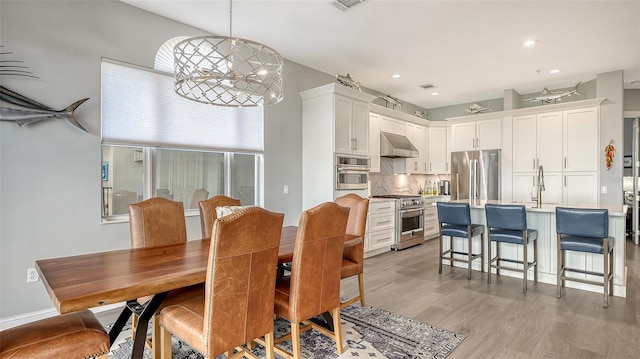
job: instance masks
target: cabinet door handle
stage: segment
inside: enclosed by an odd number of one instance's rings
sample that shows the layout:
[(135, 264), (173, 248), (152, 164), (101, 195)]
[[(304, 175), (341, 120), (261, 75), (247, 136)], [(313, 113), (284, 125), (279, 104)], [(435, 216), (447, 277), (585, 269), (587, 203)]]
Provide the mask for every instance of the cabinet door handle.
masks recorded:
[(531, 160), (533, 161), (532, 166), (533, 164), (533, 170), (537, 169), (536, 168), (536, 159), (534, 158)]
[(432, 172), (432, 165), (433, 164), (429, 163), (429, 172)]
[(357, 137), (353, 139), (354, 143), (354, 148), (352, 149), (356, 150), (358, 149)]
[(566, 180), (567, 176), (566, 175), (562, 177), (564, 177), (564, 187), (567, 187), (567, 178)]
[(564, 169), (568, 168), (567, 167), (567, 157), (564, 157)]
[(446, 171), (449, 172), (449, 164), (450, 163), (446, 162)]

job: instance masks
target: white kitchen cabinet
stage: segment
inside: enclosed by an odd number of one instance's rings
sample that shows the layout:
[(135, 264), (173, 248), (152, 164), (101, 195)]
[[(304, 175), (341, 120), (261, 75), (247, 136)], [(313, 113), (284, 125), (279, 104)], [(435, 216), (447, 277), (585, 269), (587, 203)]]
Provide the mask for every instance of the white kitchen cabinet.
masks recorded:
[(406, 136), (413, 145), (417, 148), (419, 155), (417, 158), (406, 158), (406, 171), (413, 174), (425, 174), (427, 171), (427, 128), (419, 125), (407, 122), (406, 125)]
[(391, 246), (395, 241), (395, 237), (396, 225), (395, 220), (396, 214), (395, 201), (370, 201), (367, 222), (367, 229), (365, 235), (365, 256), (369, 256), (385, 252), (390, 250)]
[(564, 164), (564, 171), (593, 171), (598, 169), (598, 157), (600, 149), (598, 145), (599, 113), (598, 108), (592, 106), (591, 108), (577, 109), (564, 111), (563, 116), (563, 142)]
[(449, 172), (447, 149), (447, 127), (438, 127), (432, 126), (428, 128), (427, 155), (428, 158), (426, 171), (430, 174), (445, 174)]
[(458, 151), (489, 149), (502, 149), (502, 118), (492, 119), (458, 123), (452, 125), (452, 151)]
[(598, 198), (599, 194), (598, 189), (598, 178), (597, 171), (592, 171), (588, 172), (564, 172), (563, 203), (572, 204), (593, 204), (598, 203)]
[(446, 174), (450, 174), (451, 172), (451, 164), (452, 140), (452, 131), (451, 126), (447, 126), (449, 127), (446, 127)]
[(340, 153), (369, 156), (369, 116), (368, 103), (363, 101), (358, 100), (339, 95), (335, 95), (335, 100), (335, 152)]
[(513, 172), (534, 172), (539, 165), (543, 165), (545, 172), (562, 171), (562, 134), (562, 112), (559, 111), (545, 114), (517, 116), (513, 118)]
[(373, 113), (369, 113), (369, 146), (370, 168), (370, 172), (380, 172), (380, 139), (381, 117), (379, 114)]
[(543, 165), (545, 190), (542, 194), (542, 203), (598, 203), (598, 195), (597, 160), (598, 156), (598, 107), (587, 108), (517, 116), (513, 117), (513, 201), (530, 201), (537, 167)]
[(354, 156), (369, 157), (368, 145), (369, 139), (368, 127), (369, 121), (368, 103), (377, 97), (347, 87), (336, 83), (333, 83), (301, 92), (302, 106), (302, 208), (310, 208), (323, 202), (332, 201), (337, 197), (350, 192), (354, 192), (362, 196), (367, 196), (367, 189), (352, 191), (340, 191), (335, 189), (336, 177), (335, 154), (340, 153)]
[[(513, 173), (513, 186), (514, 190), (513, 199), (514, 202), (532, 202), (532, 195), (534, 195), (535, 173), (529, 173), (523, 172), (521, 173)], [(542, 203), (563, 203), (563, 177), (562, 172), (552, 172), (548, 173), (545, 173), (544, 179), (545, 187), (545, 191), (542, 192)]]
[(439, 236), (439, 226), (437, 212), (436, 202), (442, 200), (440, 196), (427, 196), (423, 197), (424, 203), (423, 211), (424, 211), (423, 217), (424, 217), (423, 227), (425, 240), (435, 238)]

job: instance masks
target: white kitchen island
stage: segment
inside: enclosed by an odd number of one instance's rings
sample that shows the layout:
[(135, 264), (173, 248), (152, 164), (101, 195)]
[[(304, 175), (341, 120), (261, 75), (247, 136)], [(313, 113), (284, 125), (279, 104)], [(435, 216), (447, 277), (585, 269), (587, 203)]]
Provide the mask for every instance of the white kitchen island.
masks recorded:
[[(529, 228), (538, 230), (538, 282), (556, 285), (557, 261), (557, 245), (555, 211), (555, 207), (588, 208), (606, 208), (609, 212), (609, 236), (614, 237), (614, 286), (613, 295), (626, 298), (626, 285), (625, 228), (626, 206), (622, 205), (557, 204), (542, 204), (538, 209), (534, 202), (517, 203), (495, 200), (475, 201), (460, 200), (451, 202), (464, 203), (469, 203), (471, 207), (471, 219), (473, 223), (486, 225), (486, 219), (484, 205), (488, 203), (497, 204), (514, 204), (525, 205), (527, 213), (527, 223)], [(603, 272), (603, 255), (599, 254), (571, 252), (567, 250), (565, 263), (567, 267), (597, 272)], [(500, 249), (502, 257), (523, 260), (522, 245), (502, 243)], [(602, 287), (578, 282), (565, 281), (567, 287), (602, 293)], [(467, 240), (454, 239), (454, 250), (467, 252)], [(522, 273), (501, 269), (501, 275), (522, 278)], [(600, 281), (602, 277), (592, 276), (576, 273), (568, 274), (580, 278), (587, 278)], [(480, 240), (473, 238), (473, 253), (480, 253)], [(473, 270), (481, 271), (479, 261), (473, 261)], [(445, 239), (443, 243), (443, 250), (449, 249), (449, 240)], [(466, 268), (466, 263), (454, 262), (454, 266)], [(533, 281), (533, 267), (528, 272), (528, 279)], [(485, 259), (485, 268), (488, 268), (487, 251), (484, 247)], [(487, 230), (485, 234), (485, 246), (489, 243)], [(443, 259), (443, 264), (449, 264), (449, 260)], [(495, 255), (495, 248), (491, 251)], [(532, 260), (531, 253), (528, 260)]]

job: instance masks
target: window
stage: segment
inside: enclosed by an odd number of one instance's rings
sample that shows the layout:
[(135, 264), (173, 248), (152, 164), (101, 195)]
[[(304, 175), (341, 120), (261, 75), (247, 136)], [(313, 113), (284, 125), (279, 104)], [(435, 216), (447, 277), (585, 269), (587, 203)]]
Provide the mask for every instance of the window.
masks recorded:
[(119, 221), (128, 219), (128, 205), (152, 197), (162, 197), (182, 202), (187, 213), (198, 214), (198, 201), (220, 194), (240, 199), (243, 205), (262, 205), (263, 131), (263, 112), (261, 107), (243, 108), (226, 108), (196, 103), (177, 96), (173, 91), (173, 80), (171, 76), (147, 69), (120, 65), (107, 60), (102, 62), (102, 221)]

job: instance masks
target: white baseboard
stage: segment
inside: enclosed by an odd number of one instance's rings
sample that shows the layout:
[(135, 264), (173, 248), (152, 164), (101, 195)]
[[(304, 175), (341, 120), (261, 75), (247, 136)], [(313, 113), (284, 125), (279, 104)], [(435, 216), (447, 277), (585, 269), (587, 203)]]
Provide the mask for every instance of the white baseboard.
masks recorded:
[[(58, 312), (53, 308), (50, 309), (32, 312), (16, 316), (5, 318), (0, 318), (0, 331), (24, 324), (44, 319), (58, 315)], [(121, 302), (94, 308), (91, 308), (92, 312), (97, 313), (102, 312), (113, 309), (120, 308), (124, 307), (124, 302)]]

